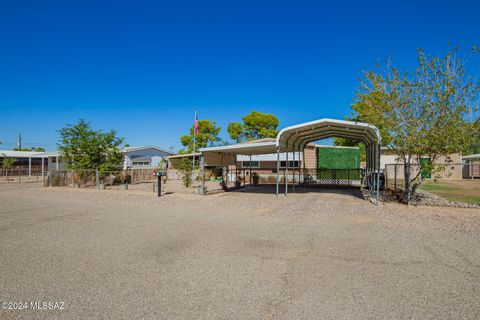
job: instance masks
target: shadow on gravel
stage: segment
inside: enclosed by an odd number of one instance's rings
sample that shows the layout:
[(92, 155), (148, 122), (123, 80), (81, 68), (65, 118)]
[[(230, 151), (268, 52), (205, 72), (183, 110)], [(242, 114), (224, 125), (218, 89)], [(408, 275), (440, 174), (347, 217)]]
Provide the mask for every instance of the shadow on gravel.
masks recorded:
[[(290, 185), (288, 189), (288, 193), (298, 193), (303, 194), (308, 193), (329, 194), (342, 195), (346, 195), (364, 200), (365, 200), (364, 195), (359, 187), (343, 186), (323, 186), (315, 185), (317, 186), (305, 187), (296, 186), (294, 191)], [(264, 194), (270, 194), (274, 195), (276, 190), (276, 185), (259, 185), (255, 186), (251, 185), (247, 185), (247, 186), (235, 189), (227, 192), (247, 193)], [(284, 185), (279, 188), (279, 194), (284, 194), (285, 190)]]

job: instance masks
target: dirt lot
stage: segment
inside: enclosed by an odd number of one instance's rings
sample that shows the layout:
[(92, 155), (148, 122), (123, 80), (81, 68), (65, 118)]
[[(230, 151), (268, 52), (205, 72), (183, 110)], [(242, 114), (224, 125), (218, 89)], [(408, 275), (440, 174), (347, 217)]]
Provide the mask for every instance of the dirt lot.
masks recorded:
[(362, 199), (359, 191), (339, 190), (304, 190), (276, 199), (270, 190), (250, 188), (242, 191), (206, 196), (175, 193), (157, 199), (152, 192), (130, 191), (103, 191), (56, 188), (42, 189), (36, 185), (0, 185), (0, 301), (5, 302), (64, 302), (64, 310), (0, 310), (0, 319), (480, 319), (480, 209), (408, 208), (394, 203), (377, 207)]

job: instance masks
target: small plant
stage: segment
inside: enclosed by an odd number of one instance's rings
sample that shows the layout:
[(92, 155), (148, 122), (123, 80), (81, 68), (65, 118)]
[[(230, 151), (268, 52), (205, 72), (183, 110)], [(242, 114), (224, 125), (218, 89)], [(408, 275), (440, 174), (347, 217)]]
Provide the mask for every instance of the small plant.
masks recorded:
[(8, 157), (4, 154), (3, 153), (4, 158), (2, 164), (2, 168), (6, 170), (6, 177), (8, 181), (8, 170), (12, 169), (15, 163), (15, 159), (10, 157)]
[(255, 172), (253, 173), (252, 174), (253, 185), (258, 185), (259, 183), (259, 181), (260, 177), (258, 173)]
[(182, 177), (182, 181), (183, 185), (187, 188), (191, 186), (192, 185), (192, 181), (191, 174), (187, 172), (185, 172)]
[(237, 176), (234, 185), (235, 183), (235, 187), (240, 187), (243, 180), (244, 179), (240, 176)]
[(113, 183), (116, 184), (130, 184), (132, 180), (131, 174), (130, 176), (127, 172), (121, 172), (120, 174), (116, 175), (114, 180)]
[(187, 158), (188, 157), (184, 157), (178, 165), (176, 166), (178, 170), (182, 173), (182, 182), (184, 186), (188, 188), (192, 185), (192, 164), (193, 166), (192, 160)]

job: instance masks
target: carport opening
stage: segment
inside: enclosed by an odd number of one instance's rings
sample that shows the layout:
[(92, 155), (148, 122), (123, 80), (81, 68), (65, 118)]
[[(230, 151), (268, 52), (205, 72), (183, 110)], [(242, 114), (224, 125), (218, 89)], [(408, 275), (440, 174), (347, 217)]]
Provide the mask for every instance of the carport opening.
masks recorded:
[[(297, 187), (327, 186), (340, 188), (365, 186), (371, 193), (375, 193), (378, 202), (380, 183), (380, 152), (381, 137), (378, 129), (371, 125), (364, 123), (327, 119), (322, 119), (281, 129), (275, 139), (266, 139), (226, 146), (200, 149), (202, 169), (202, 193), (205, 193), (205, 168), (222, 168), (222, 183), (227, 190), (249, 185), (274, 185), (275, 194), (295, 192)], [(333, 152), (316, 145), (315, 141), (334, 137), (347, 138), (359, 140), (365, 145), (365, 152), (364, 167), (360, 166), (360, 151), (352, 148), (331, 148)], [(356, 164), (350, 168), (344, 164), (338, 167), (332, 166), (326, 168), (321, 159), (322, 155), (333, 159), (340, 157), (350, 158), (357, 154)]]

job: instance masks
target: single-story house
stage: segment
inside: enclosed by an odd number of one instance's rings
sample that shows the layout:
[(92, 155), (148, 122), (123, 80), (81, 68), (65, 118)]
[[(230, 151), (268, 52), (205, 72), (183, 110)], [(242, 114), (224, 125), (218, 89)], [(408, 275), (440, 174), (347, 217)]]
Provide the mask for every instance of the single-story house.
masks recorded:
[[(445, 165), (445, 170), (439, 172), (435, 178), (427, 172), (423, 173), (422, 174), (425, 179), (432, 179), (436, 178), (440, 180), (461, 180), (463, 177), (463, 172), (462, 157), (461, 153), (457, 153), (439, 157), (432, 163), (435, 165)], [(381, 147), (381, 164), (380, 168), (384, 168), (386, 174), (390, 179), (396, 174), (398, 178), (403, 179), (404, 172), (403, 161), (397, 154), (396, 150), (385, 147)], [(420, 163), (414, 165), (412, 170), (414, 175), (418, 174), (422, 167), (431, 163), (430, 157), (425, 156), (420, 158)]]
[(138, 169), (142, 168), (146, 169), (153, 168), (157, 168), (161, 165), (162, 161), (166, 161), (168, 157), (173, 155), (175, 153), (156, 146), (140, 146), (138, 147), (127, 147), (121, 150), (125, 154), (124, 161), (123, 169)]
[(480, 179), (480, 154), (475, 154), (471, 155), (467, 155), (462, 157), (463, 165), (463, 178), (466, 179)]
[[(0, 169), (3, 158), (8, 157), (16, 159), (14, 166), (15, 170), (22, 170), (22, 175), (34, 175), (53, 170), (66, 170), (65, 164), (62, 160), (58, 151), (48, 152), (18, 151), (6, 150), (0, 150)], [(144, 147), (129, 147), (122, 149), (124, 155), (124, 169), (131, 168), (136, 169), (145, 168), (143, 169), (157, 168), (162, 160), (173, 154), (174, 153), (155, 146), (146, 146)]]
[[(248, 178), (251, 172), (260, 175), (261, 182), (274, 181), (277, 170), (277, 154), (275, 153), (244, 155), (240, 154), (218, 153), (212, 152), (205, 155), (205, 162), (204, 167), (207, 172), (211, 172), (217, 176), (224, 175), (226, 169), (228, 172), (228, 180), (233, 181), (238, 172), (243, 174)], [(355, 147), (331, 146), (317, 145), (313, 143), (308, 143), (302, 152), (282, 152), (278, 154), (280, 171), (284, 171), (288, 167), (289, 170), (288, 175), (292, 179), (294, 168), (297, 176), (305, 169), (313, 175), (316, 175), (318, 169), (346, 169), (341, 166), (335, 167), (337, 161), (332, 161), (332, 166), (326, 165), (320, 161), (320, 157), (331, 159), (331, 151), (345, 151), (342, 153), (353, 151), (357, 154), (355, 165), (348, 166), (348, 169), (360, 169), (360, 153), (359, 148)], [(179, 178), (180, 174), (174, 174), (175, 169), (184, 158), (188, 158), (191, 161), (195, 156), (195, 160), (200, 166), (200, 161), (201, 153), (190, 153), (170, 156), (168, 158), (171, 165), (169, 172), (169, 178)], [(246, 145), (261, 145), (267, 143), (275, 143), (275, 138), (265, 138), (236, 144), (239, 146)]]
[[(240, 155), (232, 155), (220, 153), (218, 154), (209, 154), (205, 159), (205, 169), (210, 170), (220, 167), (228, 166), (230, 170), (234, 170), (255, 169), (256, 172), (264, 171), (267, 173), (271, 173), (276, 170), (277, 154)], [(189, 153), (187, 154), (178, 154), (167, 157), (171, 165), (171, 169), (175, 169), (185, 157), (191, 161), (195, 156), (195, 160), (199, 165), (200, 161), (201, 153)], [(314, 169), (316, 164), (316, 160), (315, 145), (310, 144), (305, 147), (305, 168)], [(288, 168), (303, 168), (303, 156), (302, 152), (295, 152), (295, 157), (293, 152), (288, 152)], [(287, 167), (287, 153), (280, 153), (280, 168), (283, 169)], [(244, 142), (251, 144), (255, 143), (259, 144), (267, 142), (273, 142), (274, 139), (267, 138)], [(235, 161), (236, 165), (226, 165), (227, 163), (231, 163), (232, 157), (236, 157)]]
[(46, 172), (52, 170), (65, 170), (65, 164), (61, 160), (59, 153), (55, 151), (53, 152), (45, 152), (23, 151), (0, 150), (0, 164), (3, 163), (3, 159), (7, 157), (15, 159), (13, 170), (20, 170), (22, 175), (38, 175)]

